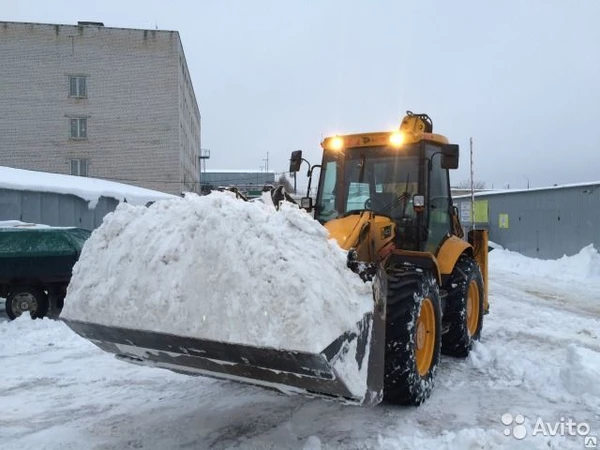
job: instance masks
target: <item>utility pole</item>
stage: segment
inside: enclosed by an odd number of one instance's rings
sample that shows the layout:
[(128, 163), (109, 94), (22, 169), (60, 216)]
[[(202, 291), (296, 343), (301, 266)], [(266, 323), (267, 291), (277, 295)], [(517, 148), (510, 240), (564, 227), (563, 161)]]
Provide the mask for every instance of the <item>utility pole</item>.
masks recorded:
[(210, 149), (202, 148), (200, 148), (198, 159), (200, 163), (199, 178), (199, 183), (198, 192), (200, 193), (204, 192), (202, 190), (203, 186), (202, 181), (203, 175), (206, 171), (206, 161), (211, 158), (210, 157)]
[(267, 152), (267, 156), (265, 160), (264, 158), (263, 160), (265, 163), (265, 172), (268, 172), (269, 170), (269, 152)]
[(471, 187), (471, 229), (475, 231), (475, 207), (474, 186), (474, 181), (473, 158), (473, 139), (474, 138), (470, 137), (470, 165)]

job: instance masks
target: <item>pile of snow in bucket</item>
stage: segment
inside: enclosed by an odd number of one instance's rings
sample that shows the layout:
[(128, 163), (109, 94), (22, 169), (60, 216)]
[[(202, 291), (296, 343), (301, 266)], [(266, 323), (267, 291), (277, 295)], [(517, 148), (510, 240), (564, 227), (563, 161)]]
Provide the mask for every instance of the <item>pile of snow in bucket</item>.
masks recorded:
[(296, 205), (284, 203), (278, 212), (270, 204), (237, 200), (232, 193), (216, 192), (204, 197), (194, 195), (158, 202), (149, 207), (121, 204), (114, 213), (109, 214), (87, 242), (75, 267), (62, 314), (63, 318), (121, 327), (155, 331), (225, 342), (312, 352), (320, 352), (344, 332), (353, 330), (373, 304), (371, 287), (346, 268), (346, 254), (328, 235), (327, 230)]

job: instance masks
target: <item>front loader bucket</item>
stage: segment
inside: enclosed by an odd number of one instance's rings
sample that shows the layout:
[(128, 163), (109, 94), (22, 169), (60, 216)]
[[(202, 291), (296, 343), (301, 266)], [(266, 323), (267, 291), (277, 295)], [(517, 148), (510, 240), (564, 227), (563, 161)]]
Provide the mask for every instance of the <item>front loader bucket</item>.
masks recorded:
[(118, 358), (134, 363), (164, 368), (177, 372), (245, 382), (290, 393), (335, 398), (345, 402), (366, 405), (378, 404), (382, 399), (383, 385), (383, 355), (385, 326), (382, 315), (367, 313), (357, 325), (356, 331), (344, 333), (319, 353), (311, 353), (270, 348), (266, 348), (187, 337), (155, 332), (108, 326), (86, 322), (62, 319), (70, 328), (102, 349), (115, 354)]

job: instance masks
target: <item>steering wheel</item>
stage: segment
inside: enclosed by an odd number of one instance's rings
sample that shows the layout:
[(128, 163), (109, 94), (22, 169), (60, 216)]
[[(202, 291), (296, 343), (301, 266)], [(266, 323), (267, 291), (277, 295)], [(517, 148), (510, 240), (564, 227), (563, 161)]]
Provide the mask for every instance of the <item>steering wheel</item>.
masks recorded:
[(364, 208), (370, 210), (372, 205), (372, 203), (371, 198), (368, 198), (364, 203)]

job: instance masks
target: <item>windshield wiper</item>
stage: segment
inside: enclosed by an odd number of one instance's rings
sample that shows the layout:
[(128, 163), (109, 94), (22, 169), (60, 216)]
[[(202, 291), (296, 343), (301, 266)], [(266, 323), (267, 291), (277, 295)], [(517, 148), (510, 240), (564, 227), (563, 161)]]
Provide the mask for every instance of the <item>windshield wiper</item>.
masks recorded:
[(405, 217), (406, 215), (406, 210), (408, 203), (408, 198), (409, 192), (408, 194), (409, 178), (410, 172), (407, 172), (407, 177), (405, 189), (404, 194), (402, 194), (406, 196), (404, 203), (404, 207), (403, 210), (402, 217)]
[(401, 195), (397, 197), (388, 205), (381, 209), (381, 212), (384, 213), (390, 212), (394, 208), (402, 201), (404, 201), (402, 213), (402, 217), (406, 217), (406, 209), (409, 201), (410, 193), (408, 192), (409, 180), (410, 173), (407, 173), (407, 176), (405, 190)]
[(361, 154), (360, 171), (358, 181), (359, 183), (363, 183), (364, 181), (365, 165), (366, 162), (364, 154), (362, 156)]

